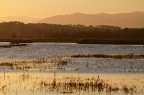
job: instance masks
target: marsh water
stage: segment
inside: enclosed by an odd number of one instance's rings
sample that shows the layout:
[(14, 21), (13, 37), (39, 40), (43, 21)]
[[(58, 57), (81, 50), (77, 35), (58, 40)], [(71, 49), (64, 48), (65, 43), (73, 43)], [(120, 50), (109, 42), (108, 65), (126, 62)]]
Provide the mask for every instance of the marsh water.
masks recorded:
[(100, 44), (102, 45), (96, 44), (85, 44), (67, 43), (33, 43), (26, 46), (20, 47), (2, 48), (0, 48), (0, 56), (1, 58), (10, 59), (28, 59), (44, 57), (53, 56), (69, 55), (78, 54), (144, 54), (144, 45), (115, 45), (109, 44), (111, 45), (106, 45)]
[[(7, 48), (3, 47), (0, 47), (0, 63), (2, 64), (0, 67), (0, 90), (1, 88), (0, 94), (5, 95), (61, 95), (115, 95), (143, 95), (144, 81), (144, 59), (124, 59), (102, 58), (72, 58), (66, 56), (74, 55), (78, 55), (78, 54), (82, 55), (103, 54), (109, 55), (114, 54), (118, 55), (120, 54), (124, 55), (125, 54), (144, 54), (144, 45), (116, 45), (108, 44), (110, 45), (96, 44), (86, 44), (66, 43), (34, 43), (24, 46), (15, 46)], [(124, 85), (133, 86), (141, 84), (140, 92), (133, 92), (113, 91), (115, 92), (97, 91), (94, 92), (90, 90), (86, 91), (80, 90), (75, 90), (71, 92), (59, 91), (52, 91), (46, 90), (47, 88), (41, 89), (44, 88), (36, 88), (39, 87), (41, 82), (48, 82), (53, 80), (54, 76), (53, 73), (55, 72), (59, 76), (65, 77), (69, 76), (73, 79), (74, 74), (76, 76), (75, 79), (79, 78), (80, 75), (83, 80), (83, 76), (87, 77), (88, 76), (95, 77), (97, 78), (99, 74), (100, 76), (104, 76), (102, 79), (105, 81), (110, 81), (110, 84), (119, 85), (123, 86)], [(0, 43), (0, 45), (6, 45), (10, 43)], [(62, 78), (60, 80), (67, 81)], [(90, 81), (87, 78), (86, 81)], [(126, 83), (123, 82), (126, 81)]]
[(0, 48), (0, 61), (3, 62), (13, 62), (21, 60), (21, 61), (34, 60), (40, 59), (48, 61), (54, 61), (65, 60), (70, 64), (59, 66), (64, 69), (62, 69), (56, 70), (58, 69), (53, 68), (50, 70), (45, 70), (45, 72), (53, 72), (74, 73), (144, 73), (144, 60), (142, 59), (113, 59), (93, 58), (64, 58), (66, 57), (59, 58), (62, 56), (66, 56), (78, 54), (103, 54), (108, 54), (106, 55), (113, 54), (144, 54), (144, 45), (110, 45), (90, 44), (86, 44), (66, 43), (33, 43), (26, 46), (17, 46), (9, 48)]

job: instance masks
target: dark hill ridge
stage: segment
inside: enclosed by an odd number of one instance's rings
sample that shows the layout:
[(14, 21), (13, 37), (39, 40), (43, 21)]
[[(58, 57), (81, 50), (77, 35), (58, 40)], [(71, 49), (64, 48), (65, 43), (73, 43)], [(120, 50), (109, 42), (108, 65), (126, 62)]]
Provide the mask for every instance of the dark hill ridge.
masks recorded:
[(60, 15), (46, 18), (39, 21), (38, 22), (38, 23), (42, 23), (59, 24), (75, 24), (92, 25), (110, 25), (115, 26), (126, 27), (137, 28), (144, 27), (144, 12), (140, 12), (136, 11), (137, 12), (126, 13), (110, 14), (103, 13), (95, 14), (89, 14), (77, 13), (66, 15)]

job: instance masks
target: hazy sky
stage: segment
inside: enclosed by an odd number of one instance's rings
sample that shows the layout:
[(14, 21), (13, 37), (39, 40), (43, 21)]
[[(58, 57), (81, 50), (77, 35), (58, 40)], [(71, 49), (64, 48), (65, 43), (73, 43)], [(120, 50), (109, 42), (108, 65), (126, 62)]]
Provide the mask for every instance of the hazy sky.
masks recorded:
[(102, 13), (119, 13), (137, 11), (143, 11), (144, 13), (144, 0), (0, 0), (0, 16), (23, 16), (40, 17), (47, 17), (57, 15), (65, 14), (69, 14), (77, 12), (87, 13), (91, 14)]

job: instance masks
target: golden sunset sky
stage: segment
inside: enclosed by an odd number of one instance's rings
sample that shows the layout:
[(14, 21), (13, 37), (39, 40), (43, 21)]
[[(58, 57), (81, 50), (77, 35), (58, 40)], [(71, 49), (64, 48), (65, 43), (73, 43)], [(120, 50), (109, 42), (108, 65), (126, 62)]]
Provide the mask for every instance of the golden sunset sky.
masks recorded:
[(144, 0), (0, 0), (0, 16), (22, 16), (39, 17), (47, 17), (56, 15), (69, 14), (77, 12), (85, 13), (89, 14), (104, 13), (123, 13), (137, 11), (143, 11), (144, 13)]

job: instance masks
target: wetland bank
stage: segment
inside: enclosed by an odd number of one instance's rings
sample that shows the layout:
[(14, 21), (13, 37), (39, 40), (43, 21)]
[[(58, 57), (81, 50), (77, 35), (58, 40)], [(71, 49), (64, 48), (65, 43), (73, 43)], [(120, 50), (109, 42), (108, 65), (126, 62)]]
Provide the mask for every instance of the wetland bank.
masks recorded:
[[(62, 94), (69, 95), (83, 95), (81, 94), (88, 95), (143, 95), (144, 91), (143, 92), (144, 86), (144, 61), (143, 57), (144, 51), (144, 45), (117, 45), (87, 44), (65, 43), (32, 43), (28, 45), (20, 47), (16, 46), (8, 48), (0, 47), (0, 81), (1, 79), (0, 86), (0, 93), (3, 95), (48, 95), (64, 95)], [(126, 56), (128, 58), (123, 58)]]

